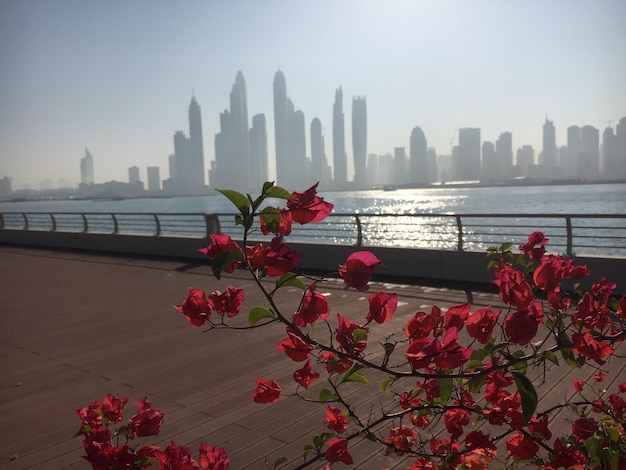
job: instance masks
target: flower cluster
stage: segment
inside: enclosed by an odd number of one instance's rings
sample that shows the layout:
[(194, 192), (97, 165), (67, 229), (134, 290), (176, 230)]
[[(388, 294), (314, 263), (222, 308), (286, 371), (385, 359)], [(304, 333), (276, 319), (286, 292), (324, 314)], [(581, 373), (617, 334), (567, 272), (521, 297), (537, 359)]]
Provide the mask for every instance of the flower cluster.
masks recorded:
[[(341, 463), (351, 466), (355, 460), (349, 448), (354, 439), (363, 437), (378, 442), (386, 455), (410, 459), (410, 469), (459, 468), (488, 469), (496, 459), (507, 459), (512, 466), (525, 462), (546, 470), (562, 468), (621, 468), (626, 465), (626, 382), (609, 392), (600, 384), (607, 376), (602, 367), (613, 357), (618, 343), (626, 337), (626, 296), (614, 297), (615, 285), (602, 278), (587, 292), (581, 291), (575, 281), (589, 275), (587, 268), (546, 250), (549, 241), (542, 232), (533, 232), (514, 254), (509, 243), (488, 250), (499, 296), (504, 306), (474, 308), (470, 303), (414, 310), (405, 319), (393, 318), (399, 306), (398, 294), (382, 291), (366, 294), (368, 301), (360, 319), (336, 313), (318, 287), (330, 277), (339, 277), (347, 287), (368, 293), (374, 272), (385, 265), (372, 251), (355, 251), (328, 276), (317, 277), (295, 273), (303, 256), (284, 243), (294, 225), (324, 221), (334, 207), (317, 195), (317, 184), (305, 191), (291, 193), (268, 182), (257, 199), (231, 190), (219, 190), (237, 207), (236, 223), (244, 228), (240, 244), (225, 234), (211, 234), (211, 245), (199, 250), (211, 258), (211, 269), (217, 278), (236, 269), (248, 270), (268, 304), (249, 308), (248, 327), (257, 328), (280, 323), (285, 336), (272, 347), (297, 364), (292, 373), (296, 396), (325, 405), (320, 421), (323, 431), (303, 448), (304, 466)], [(111, 435), (101, 431), (113, 423), (116, 435), (130, 439), (154, 427), (156, 421), (132, 417), (127, 426), (118, 427), (124, 402), (109, 397), (106, 407), (97, 403), (80, 411), (85, 437), (85, 449), (94, 468), (137, 468), (159, 460), (164, 468), (227, 468), (226, 452), (201, 445), (197, 467), (186, 449), (172, 443), (164, 452), (146, 448), (112, 451)], [(244, 306), (244, 290), (231, 286), (207, 295), (200, 289), (190, 288), (187, 299), (175, 307), (194, 327), (236, 328), (231, 322)], [(576, 398), (567, 402), (542, 405), (535, 374), (548, 365), (595, 368), (594, 383), (575, 379)], [(372, 369), (388, 377), (378, 383), (381, 404), (363, 416), (350, 401), (354, 387), (370, 385)], [(255, 403), (272, 404), (285, 394), (281, 385), (271, 378), (258, 378), (251, 394)], [(287, 314), (278, 308), (274, 298), (283, 287), (302, 289), (298, 306)], [(571, 412), (571, 433), (555, 437), (551, 419), (555, 412)], [(379, 342), (370, 340), (379, 325), (401, 323), (399, 332)], [(269, 243), (249, 243), (249, 236), (254, 230), (272, 237)], [(134, 456), (134, 467), (121, 464), (127, 452)], [(265, 206), (273, 199), (286, 200), (286, 207)], [(259, 280), (276, 277), (273, 290)], [(139, 414), (152, 408), (142, 403)]]
[[(164, 413), (153, 408), (146, 397), (141, 398), (137, 404), (138, 411), (128, 421), (125, 425), (121, 425), (124, 415), (124, 407), (128, 401), (127, 397), (121, 399), (108, 393), (101, 402), (97, 399), (90, 405), (76, 411), (81, 421), (81, 425), (77, 435), (84, 435), (83, 446), (86, 454), (84, 458), (91, 464), (94, 470), (107, 470), (116, 469), (139, 470), (151, 467), (158, 462), (162, 470), (228, 470), (229, 458), (222, 448), (215, 448), (201, 443), (198, 462), (192, 458), (189, 448), (178, 445), (173, 441), (163, 450), (156, 446), (146, 445), (132, 447), (130, 442), (137, 438), (159, 435), (164, 419)], [(123, 443), (119, 444), (121, 438)]]

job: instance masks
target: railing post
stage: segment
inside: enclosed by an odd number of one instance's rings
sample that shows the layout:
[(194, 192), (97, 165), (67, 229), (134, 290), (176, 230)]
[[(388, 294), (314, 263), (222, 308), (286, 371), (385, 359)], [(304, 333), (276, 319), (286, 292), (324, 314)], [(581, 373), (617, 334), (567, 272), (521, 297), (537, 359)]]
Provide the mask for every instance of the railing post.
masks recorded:
[(111, 215), (113, 222), (114, 225), (113, 234), (118, 234), (119, 232), (119, 228), (118, 221), (114, 213), (109, 214)]
[(461, 216), (457, 214), (455, 216), (457, 224), (457, 230), (458, 238), (457, 251), (463, 251), (463, 227), (461, 219)]
[(566, 222), (566, 227), (567, 239), (566, 254), (570, 257), (573, 253), (573, 233), (572, 228), (571, 217), (569, 216), (565, 216)]
[(0, 215), (0, 230), (4, 230), (4, 216), (1, 212)]
[(89, 228), (88, 225), (88, 221), (86, 215), (83, 213), (81, 213), (81, 216), (83, 220), (83, 233), (87, 233)]
[(53, 213), (51, 213), (49, 214), (51, 219), (52, 225), (51, 231), (54, 232), (56, 231), (56, 227), (57, 227), (56, 223), (56, 219)]
[(355, 214), (357, 230), (357, 239), (356, 246), (361, 248), (363, 239), (362, 234), (362, 226), (360, 218), (358, 214)]
[(156, 225), (156, 232), (155, 236), (160, 236), (161, 234), (161, 227), (160, 220), (157, 213), (153, 214), (153, 215)]
[(24, 213), (22, 213), (22, 215), (24, 222), (24, 226), (23, 230), (25, 231), (29, 229), (29, 223), (27, 215)]
[(214, 214), (204, 214), (205, 223), (206, 231), (206, 238), (209, 238), (211, 234), (216, 234), (221, 232), (221, 228), (218, 216)]

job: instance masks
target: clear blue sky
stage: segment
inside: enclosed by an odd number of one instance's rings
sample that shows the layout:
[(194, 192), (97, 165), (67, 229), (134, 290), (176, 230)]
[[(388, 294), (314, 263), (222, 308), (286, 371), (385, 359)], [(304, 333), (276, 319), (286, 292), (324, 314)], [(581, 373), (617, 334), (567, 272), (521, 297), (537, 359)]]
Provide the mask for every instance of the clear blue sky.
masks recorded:
[(353, 95), (366, 95), (368, 110), (368, 153), (386, 154), (398, 145), (408, 147), (411, 129), (419, 125), (438, 154), (448, 153), (460, 127), (481, 127), (483, 140), (495, 141), (502, 131), (512, 131), (514, 149), (528, 143), (540, 152), (542, 124), (547, 114), (557, 128), (557, 145), (565, 145), (567, 126), (590, 124), (602, 130), (626, 115), (626, 0), (426, 0), (222, 0), (132, 0), (0, 0), (0, 176), (12, 176), (16, 190), (27, 184), (36, 189), (43, 178), (66, 178), (76, 184), (80, 181), (79, 162), (87, 146), (95, 158), (95, 181), (128, 180), (127, 167), (137, 165), (145, 181), (146, 166), (161, 166), (161, 177), (168, 177), (167, 158), (173, 151), (173, 133), (179, 129), (188, 133), (187, 109), (193, 90), (202, 108), (206, 166), (214, 157), (214, 136), (219, 130), (219, 113), (229, 106), (229, 94), (238, 69), (246, 78), (249, 114), (266, 113), (270, 154), (274, 156), (272, 79), (279, 68), (286, 76), (288, 93), (297, 108), (305, 113), (307, 125), (317, 116), (325, 128), (327, 158), (332, 162), (332, 110), (335, 88), (343, 86), (347, 152), (351, 158), (350, 109)]

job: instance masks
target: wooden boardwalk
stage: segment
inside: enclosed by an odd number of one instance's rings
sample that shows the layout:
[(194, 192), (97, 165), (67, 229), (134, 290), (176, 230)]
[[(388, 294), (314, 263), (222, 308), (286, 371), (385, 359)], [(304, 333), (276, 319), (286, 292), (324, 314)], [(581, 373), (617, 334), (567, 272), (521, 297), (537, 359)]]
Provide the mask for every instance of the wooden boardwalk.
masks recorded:
[[(190, 447), (195, 455), (200, 441), (225, 448), (231, 459), (231, 469), (263, 469), (266, 457), (270, 463), (283, 454), (295, 466), (311, 436), (323, 432), (322, 407), (286, 396), (270, 406), (252, 403), (255, 378), (273, 378), (283, 385), (285, 395), (294, 390), (291, 374), (298, 366), (273, 347), (286, 336), (282, 328), (269, 327), (253, 330), (203, 332), (189, 325), (171, 305), (183, 302), (191, 285), (209, 292), (233, 285), (247, 289), (243, 312), (263, 302), (249, 278), (241, 271), (217, 281), (207, 265), (169, 259), (158, 259), (0, 246), (0, 470), (37, 468), (54, 469), (86, 469), (80, 438), (72, 438), (80, 426), (75, 410), (108, 393), (131, 397), (125, 413), (133, 415), (138, 398), (147, 395), (153, 406), (166, 414), (161, 434), (147, 443), (166, 446), (171, 440)], [(371, 292), (388, 289), (399, 293), (400, 305), (393, 321), (373, 332), (370, 342), (400, 328), (416, 311), (429, 309), (434, 304), (444, 307), (472, 300), (475, 307), (500, 304), (493, 294), (419, 285), (374, 283)], [(328, 295), (332, 311), (361, 322), (367, 312), (367, 294), (349, 290), (338, 280), (319, 288)], [(349, 444), (357, 469), (407, 468), (408, 462), (384, 455), (380, 447), (365, 440)], [(546, 394), (563, 399), (572, 393), (571, 371), (563, 366), (548, 372)], [(352, 396), (362, 409), (376, 408), (379, 397), (365, 394), (356, 386)], [(624, 381), (624, 360), (610, 362), (607, 387), (620, 378)], [(282, 301), (293, 310), (297, 292), (287, 293)]]

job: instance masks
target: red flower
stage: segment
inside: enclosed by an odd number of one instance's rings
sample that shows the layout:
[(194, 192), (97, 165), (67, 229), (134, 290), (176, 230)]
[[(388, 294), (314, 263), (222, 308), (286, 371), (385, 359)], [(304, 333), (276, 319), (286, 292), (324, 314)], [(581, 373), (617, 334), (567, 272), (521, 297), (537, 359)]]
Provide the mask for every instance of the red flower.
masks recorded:
[(265, 266), (267, 276), (274, 277), (279, 277), (291, 271), (298, 266), (303, 255), (283, 244), (281, 235), (273, 238), (269, 248), (266, 249), (265, 254)]
[(318, 380), (320, 378), (320, 374), (315, 372), (311, 369), (310, 361), (307, 361), (305, 365), (300, 369), (296, 370), (294, 373), (294, 380), (306, 389), (307, 389), (314, 380)]
[(594, 375), (594, 380), (598, 381), (596, 382), (601, 382), (605, 380), (606, 376), (606, 374), (600, 370), (598, 370)]
[(305, 341), (288, 327), (286, 329), (289, 337), (283, 340), (277, 345), (275, 349), (284, 351), (293, 361), (300, 362), (308, 359), (313, 346)]
[(586, 382), (578, 379), (574, 379), (574, 386), (575, 390), (580, 391), (582, 391), (585, 383)]
[(81, 420), (81, 428), (85, 434), (91, 429), (84, 430), (85, 427), (92, 428), (96, 428), (102, 425), (102, 405), (97, 398), (95, 399), (92, 405), (85, 406), (81, 409), (77, 409), (76, 412)]
[(341, 434), (345, 432), (347, 428), (346, 427), (350, 420), (348, 416), (342, 410), (331, 405), (328, 405), (325, 412), (324, 422), (327, 427), (336, 433)]
[(470, 358), (473, 350), (464, 348), (457, 343), (457, 331), (455, 328), (451, 328), (446, 331), (445, 337), (439, 348), (439, 352), (434, 359), (437, 367), (444, 369), (454, 369), (467, 362)]
[(598, 428), (597, 423), (593, 418), (579, 418), (572, 423), (572, 433), (577, 437), (582, 440), (586, 440), (595, 434)]
[(411, 343), (407, 349), (406, 356), (413, 369), (418, 370), (426, 367), (430, 365), (434, 358), (440, 351), (440, 344), (437, 339), (420, 338), (411, 340)]
[(574, 317), (576, 322), (582, 324), (585, 328), (590, 330), (595, 328), (602, 329), (610, 324), (610, 313), (606, 305), (595, 299), (591, 293), (586, 292), (578, 304)]
[(480, 431), (470, 431), (465, 438), (465, 442), (466, 448), (471, 450), (476, 449), (486, 449), (494, 452), (497, 448), (488, 435), (487, 435)]
[(295, 314), (293, 320), (295, 324), (302, 327), (308, 324), (313, 324), (318, 318), (324, 320), (330, 315), (330, 308), (325, 296), (317, 292), (316, 289), (315, 284), (311, 284), (305, 294), (304, 294), (300, 310)]
[(182, 446), (177, 446), (175, 442), (171, 441), (170, 445), (162, 452), (157, 452), (156, 456), (161, 465), (161, 470), (195, 470), (200, 468), (198, 464), (191, 456), (189, 448)]
[(304, 224), (312, 222), (319, 222), (328, 216), (331, 212), (334, 206), (333, 204), (324, 201), (321, 197), (317, 196), (316, 189), (319, 183), (316, 184), (304, 192), (292, 192), (292, 199), (287, 201), (287, 206), (291, 213), (293, 221), (299, 224)]
[(457, 440), (463, 433), (463, 428), (469, 423), (470, 417), (470, 412), (466, 410), (460, 409), (450, 409), (445, 413), (444, 418), (444, 424), (448, 432), (453, 440)]
[[(241, 251), (239, 245), (233, 241), (229, 235), (225, 234), (209, 234), (212, 242), (208, 247), (197, 250), (205, 254), (213, 259), (223, 252)], [(236, 261), (222, 269), (228, 273), (232, 273), (236, 267), (240, 265), (240, 261)]]
[(239, 312), (242, 306), (244, 298), (244, 293), (243, 289), (228, 286), (225, 292), (216, 291), (210, 294), (208, 298), (209, 306), (218, 314), (222, 316), (226, 314), (230, 317), (236, 316)]
[(449, 307), (447, 310), (445, 318), (445, 328), (455, 327), (459, 331), (461, 330), (469, 315), (471, 308), (471, 303), (465, 303), (460, 305)]
[(603, 359), (613, 353), (614, 350), (606, 343), (602, 341), (596, 341), (589, 331), (584, 333), (576, 333), (572, 335), (573, 347), (574, 351), (584, 356), (594, 360), (600, 365), (602, 365), (606, 362)]
[(499, 293), (502, 300), (506, 303), (514, 306), (519, 309), (525, 308), (531, 300), (533, 296), (531, 287), (524, 279), (524, 273), (513, 268), (507, 265), (503, 265), (495, 271), (496, 280), (494, 282), (499, 288)]
[(393, 293), (378, 292), (371, 295), (368, 300), (370, 305), (369, 311), (366, 317), (368, 323), (373, 320), (379, 323), (383, 323), (391, 319), (396, 310), (398, 301), (397, 298), (397, 294)]
[(353, 458), (349, 453), (347, 449), (348, 442), (346, 439), (332, 438), (328, 443), (328, 447), (325, 453), (326, 460), (330, 463), (342, 462), (348, 465), (353, 465)]
[(626, 318), (626, 294), (624, 294), (620, 299), (618, 304), (618, 308), (617, 313), (620, 317), (625, 318)]
[(542, 323), (544, 315), (542, 307), (537, 301), (532, 301), (527, 308), (513, 312), (507, 316), (504, 322), (504, 329), (509, 341), (515, 344), (522, 345), (528, 344), (535, 336), (541, 323)]
[(147, 397), (143, 397), (137, 402), (138, 413), (129, 419), (128, 426), (134, 436), (139, 437), (158, 435), (161, 427), (163, 423), (164, 415), (161, 411), (152, 408), (150, 403)]
[(524, 252), (524, 254), (532, 259), (537, 260), (541, 259), (544, 254), (546, 250), (544, 245), (550, 240), (545, 238), (543, 232), (536, 231), (531, 234), (528, 238), (528, 242), (519, 246), (519, 249)]
[(203, 326), (210, 318), (211, 314), (211, 308), (205, 294), (202, 290), (194, 288), (189, 288), (188, 298), (180, 305), (174, 306), (174, 308), (183, 313), (190, 324), (199, 327)]
[(357, 334), (357, 330), (361, 331), (366, 338), (367, 327), (355, 323), (350, 321), (338, 314), (338, 326), (336, 330), (336, 338), (341, 348), (344, 352), (359, 355), (367, 346), (366, 340)]
[(347, 371), (351, 368), (353, 364), (353, 360), (347, 357), (341, 357), (334, 353), (328, 351), (324, 351), (320, 357), (320, 360), (326, 364), (326, 369), (329, 374), (335, 372), (340, 374)]
[(489, 307), (485, 307), (474, 312), (466, 321), (466, 328), (468, 333), (471, 337), (477, 339), (482, 344), (486, 344), (491, 337), (495, 326), (501, 313), (501, 309), (494, 313)]
[(541, 440), (550, 440), (552, 436), (551, 432), (548, 428), (548, 415), (546, 414), (542, 416), (541, 420), (535, 417), (532, 417), (528, 426), (528, 428), (533, 437), (533, 438)]
[(261, 230), (264, 235), (268, 235), (269, 233), (273, 233), (276, 235), (281, 235), (286, 236), (290, 235), (292, 228), (292, 217), (291, 212), (279, 207), (279, 209), (281, 216), (280, 221), (276, 224), (268, 224), (261, 215)]
[(121, 400), (117, 397), (112, 395), (113, 394), (108, 393), (104, 398), (102, 406), (102, 410), (103, 414), (109, 421), (114, 422), (118, 422), (122, 421), (123, 417), (123, 408), (128, 401), (128, 396)]
[(344, 279), (344, 283), (361, 291), (365, 291), (369, 289), (368, 283), (372, 276), (375, 269), (383, 263), (375, 255), (368, 251), (359, 251), (349, 255), (345, 264), (339, 266), (339, 274)]
[(506, 440), (506, 447), (509, 454), (514, 460), (525, 459), (530, 459), (534, 457), (539, 449), (539, 445), (532, 439), (526, 437), (522, 434), (517, 433)]
[(229, 457), (223, 448), (214, 448), (206, 444), (202, 443), (199, 448), (199, 465), (202, 470), (228, 470), (229, 464)]
[(389, 437), (385, 442), (388, 446), (386, 452), (388, 454), (393, 453), (398, 456), (402, 455), (411, 448), (418, 436), (408, 427), (402, 424), (400, 427), (390, 429), (390, 433)]
[(275, 381), (266, 379), (257, 379), (256, 382), (257, 386), (253, 394), (253, 401), (257, 403), (272, 403), (278, 400), (282, 389)]

